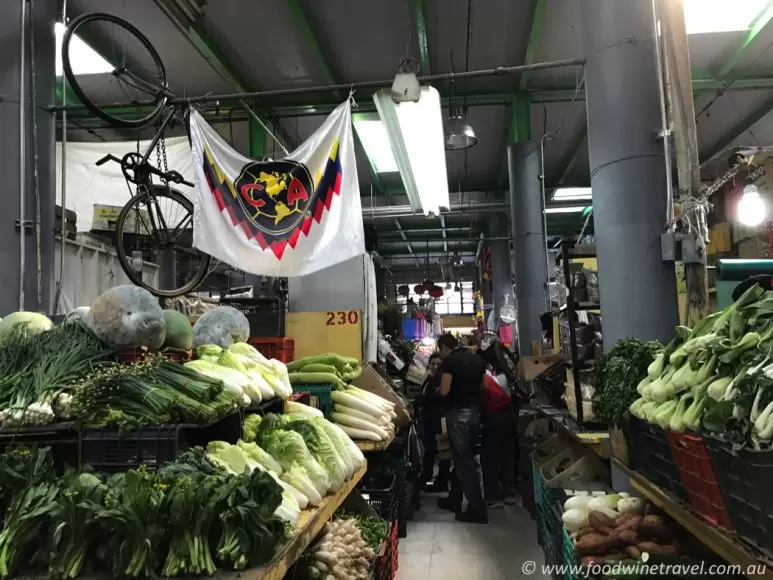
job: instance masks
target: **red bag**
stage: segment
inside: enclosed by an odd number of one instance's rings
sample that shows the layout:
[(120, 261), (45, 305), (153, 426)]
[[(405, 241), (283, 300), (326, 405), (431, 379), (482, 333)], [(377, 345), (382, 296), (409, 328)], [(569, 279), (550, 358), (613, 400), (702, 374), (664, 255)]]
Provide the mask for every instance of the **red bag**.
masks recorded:
[(494, 414), (502, 411), (510, 405), (512, 400), (510, 395), (503, 390), (491, 373), (486, 372), (486, 387), (481, 390), (479, 400), (479, 408), (483, 414)]

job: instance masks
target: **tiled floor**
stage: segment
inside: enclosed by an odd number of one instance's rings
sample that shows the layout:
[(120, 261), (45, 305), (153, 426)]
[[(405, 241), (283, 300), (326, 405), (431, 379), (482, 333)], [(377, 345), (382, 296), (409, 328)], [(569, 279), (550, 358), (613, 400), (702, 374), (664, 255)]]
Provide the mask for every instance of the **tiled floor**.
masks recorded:
[(528, 563), (534, 562), (538, 570), (544, 561), (542, 552), (536, 541), (536, 524), (522, 507), (508, 507), (490, 511), (490, 522), (485, 525), (459, 523), (454, 520), (453, 514), (439, 510), (436, 505), (436, 496), (423, 496), (422, 508), (408, 525), (408, 536), (399, 540), (399, 567), (396, 580), (519, 580), (524, 579), (543, 580), (542, 572), (532, 573)]

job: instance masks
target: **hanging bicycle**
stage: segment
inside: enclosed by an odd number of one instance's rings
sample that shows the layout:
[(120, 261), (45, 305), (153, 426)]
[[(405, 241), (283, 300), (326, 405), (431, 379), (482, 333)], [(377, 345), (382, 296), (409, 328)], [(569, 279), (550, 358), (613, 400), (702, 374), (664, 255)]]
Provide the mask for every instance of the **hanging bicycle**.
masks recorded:
[[(177, 121), (187, 126), (184, 107), (170, 104), (175, 95), (168, 89), (165, 68), (157, 52), (148, 39), (135, 27), (121, 18), (105, 13), (86, 13), (72, 20), (65, 31), (62, 46), (62, 65), (69, 86), (84, 106), (96, 116), (117, 128), (140, 129), (157, 122), (158, 128), (144, 151), (129, 152), (121, 158), (109, 154), (98, 161), (98, 166), (108, 162), (118, 162), (132, 197), (123, 207), (115, 224), (115, 246), (121, 267), (132, 282), (160, 297), (177, 297), (197, 289), (209, 273), (211, 257), (192, 247), (194, 209), (192, 202), (171, 184), (192, 186), (180, 173), (167, 167), (165, 133)], [(106, 73), (84, 74), (73, 66), (84, 49), (83, 40), (99, 47), (111, 71)], [(158, 264), (160, 274), (148, 277), (144, 274), (146, 263)], [(120, 100), (136, 103), (129, 107), (116, 108), (109, 105)], [(151, 163), (150, 157), (156, 151), (157, 167)], [(169, 268), (175, 273), (173, 278), (168, 275)]]

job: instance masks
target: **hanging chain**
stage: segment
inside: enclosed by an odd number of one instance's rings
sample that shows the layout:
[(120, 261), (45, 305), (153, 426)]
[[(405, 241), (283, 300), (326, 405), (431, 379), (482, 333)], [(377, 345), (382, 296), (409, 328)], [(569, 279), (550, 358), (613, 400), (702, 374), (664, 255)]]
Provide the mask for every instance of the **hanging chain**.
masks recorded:
[(162, 171), (164, 175), (160, 176), (164, 184), (168, 184), (168, 180), (163, 176), (168, 173), (168, 166), (167, 153), (165, 143), (165, 136), (161, 135), (158, 146), (156, 150), (157, 158), (157, 165)]

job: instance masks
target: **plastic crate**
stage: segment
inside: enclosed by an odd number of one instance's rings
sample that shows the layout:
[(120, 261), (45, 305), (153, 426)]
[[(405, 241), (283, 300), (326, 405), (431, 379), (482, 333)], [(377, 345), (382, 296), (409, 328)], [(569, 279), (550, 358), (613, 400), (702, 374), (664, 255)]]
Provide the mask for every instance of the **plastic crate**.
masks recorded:
[(241, 436), (241, 414), (236, 412), (210, 425), (180, 424), (167, 424), (123, 432), (117, 429), (85, 429), (81, 430), (79, 462), (80, 466), (89, 465), (98, 471), (112, 472), (123, 471), (143, 465), (154, 468), (176, 459), (178, 455), (190, 447), (205, 446), (211, 441), (217, 440), (235, 444)]
[(579, 566), (580, 563), (576, 551), (574, 543), (566, 529), (562, 527), (563, 551), (563, 563), (565, 567), (564, 569), (563, 580), (579, 580), (580, 576), (576, 572), (572, 572), (574, 566)]
[(362, 480), (359, 486), (359, 490), (362, 495), (367, 496), (367, 501), (380, 517), (389, 522), (393, 522), (397, 520), (398, 516), (398, 500), (396, 494), (397, 478), (396, 474), (383, 471), (379, 471), (373, 474), (369, 471)]
[(188, 350), (165, 348), (159, 353), (172, 362), (176, 362), (180, 364), (190, 361), (193, 357), (193, 350)]
[(751, 451), (745, 449), (736, 454), (728, 443), (711, 437), (706, 437), (706, 442), (723, 495), (732, 524), (737, 534), (769, 554), (773, 556), (773, 500), (768, 496), (773, 482), (773, 451)]
[(149, 350), (146, 346), (141, 346), (139, 347), (135, 347), (123, 349), (116, 352), (115, 356), (118, 362), (125, 364), (135, 364), (143, 362), (147, 359), (150, 353)]
[(718, 482), (709, 452), (703, 439), (699, 435), (684, 433), (675, 433), (668, 431), (666, 435), (679, 471), (691, 506), (702, 516), (711, 523), (732, 530), (732, 523), (726, 508), (724, 498)]
[(683, 502), (688, 503), (688, 497), (664, 430), (658, 427), (637, 419), (632, 419), (630, 425), (631, 440), (629, 442), (632, 455), (636, 455), (636, 469), (657, 485)]
[(377, 558), (376, 569), (376, 578), (379, 580), (395, 580), (398, 567), (398, 528), (396, 524), (392, 523), (386, 540), (382, 543), (382, 547)]
[(277, 298), (235, 298), (221, 300), (221, 305), (226, 305), (235, 308), (243, 313), (249, 321), (250, 329), (250, 339), (261, 338), (277, 338), (285, 336), (285, 307), (284, 300)]
[(292, 386), (293, 392), (309, 393), (309, 405), (322, 411), (325, 417), (329, 418), (332, 414), (334, 410), (333, 405), (332, 393), (334, 389), (334, 385), (304, 384), (296, 384)]
[(290, 338), (251, 338), (247, 341), (252, 345), (268, 359), (275, 359), (284, 363), (288, 363), (294, 361), (294, 340)]

